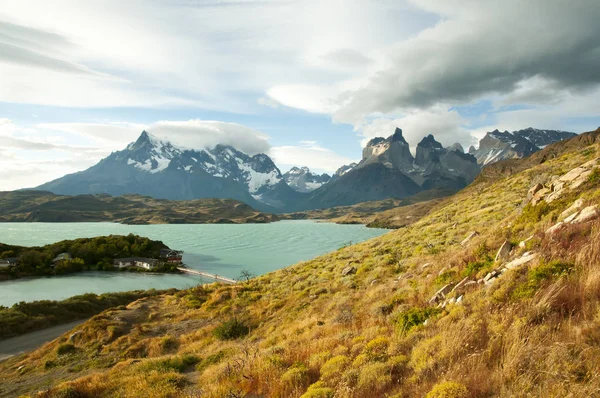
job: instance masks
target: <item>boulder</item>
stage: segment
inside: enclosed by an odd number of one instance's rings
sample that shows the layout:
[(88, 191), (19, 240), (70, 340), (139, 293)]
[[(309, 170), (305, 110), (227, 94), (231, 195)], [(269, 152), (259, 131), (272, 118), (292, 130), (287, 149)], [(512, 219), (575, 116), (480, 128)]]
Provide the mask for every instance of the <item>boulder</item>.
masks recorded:
[(370, 284), (371, 286), (377, 284), (378, 280), (376, 279), (374, 279)]
[(539, 184), (536, 184), (528, 190), (527, 197), (528, 200), (531, 200), (537, 192), (544, 188), (544, 187), (541, 183), (537, 183)]
[(579, 198), (568, 208), (562, 212), (559, 218), (563, 219), (568, 217), (573, 214), (578, 212), (583, 206), (583, 199)]
[(535, 237), (533, 235), (529, 237), (523, 241), (520, 242), (519, 245), (520, 248), (525, 248), (528, 241), (529, 241)]
[(438, 276), (440, 276), (445, 272), (449, 270), (451, 268), (447, 265), (445, 266), (439, 271)]
[(464, 246), (468, 244), (472, 239), (479, 235), (480, 234), (476, 231), (472, 231), (461, 243), (461, 245)]
[(503, 262), (507, 260), (508, 260), (512, 246), (510, 242), (507, 239), (501, 246), (498, 251), (496, 256), (495, 259), (496, 262)]
[(459, 304), (463, 301), (463, 295), (459, 296), (456, 300), (456, 303)]
[(456, 284), (451, 291), (452, 292), (456, 291), (457, 290), (462, 288), (469, 280), (468, 276), (467, 278), (466, 276), (465, 278)]
[(68, 342), (70, 343), (73, 343), (76, 337), (82, 334), (84, 332), (80, 331), (77, 331), (73, 333), (69, 336)]
[(444, 286), (435, 293), (429, 301), (429, 303), (434, 303), (439, 301), (445, 298), (445, 295), (450, 292), (454, 284), (452, 282)]
[(565, 182), (569, 183), (575, 180), (579, 177), (584, 173), (589, 170), (587, 167), (580, 166), (573, 169), (565, 174), (559, 178), (559, 181)]
[(525, 255), (518, 259), (512, 261), (506, 264), (505, 267), (507, 269), (513, 269), (528, 263), (532, 261), (539, 256), (538, 255), (537, 253), (525, 253), (528, 255)]
[(564, 219), (563, 221), (565, 224), (570, 223), (571, 223), (578, 217), (580, 213), (578, 212), (576, 212), (572, 214)]
[(355, 267), (349, 266), (347, 267), (345, 267), (342, 271), (342, 276), (346, 276), (349, 275), (354, 274), (358, 271), (357, 270)]
[(581, 210), (581, 211), (575, 219), (570, 222), (574, 224), (577, 223), (582, 223), (590, 221), (599, 217), (600, 216), (600, 212), (597, 205), (592, 205), (594, 206), (589, 206)]
[(582, 185), (588, 181), (589, 177), (592, 173), (592, 170), (588, 170), (578, 175), (580, 176), (570, 183), (570, 188), (573, 189), (577, 188)]
[(548, 229), (546, 230), (546, 234), (553, 234), (561, 229), (565, 224), (563, 221), (559, 222)]
[(495, 271), (490, 271), (483, 279), (484, 283), (487, 283), (490, 279), (494, 278), (499, 274)]
[(536, 193), (532, 198), (531, 201), (532, 206), (535, 206), (541, 202), (547, 195), (551, 193), (551, 190), (548, 188), (543, 188), (537, 192)]

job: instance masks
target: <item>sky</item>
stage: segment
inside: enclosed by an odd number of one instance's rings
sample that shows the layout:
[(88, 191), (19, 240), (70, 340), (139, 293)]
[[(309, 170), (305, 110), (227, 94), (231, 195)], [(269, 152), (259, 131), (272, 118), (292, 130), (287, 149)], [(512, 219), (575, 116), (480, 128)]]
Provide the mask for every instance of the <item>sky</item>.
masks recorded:
[(372, 137), (389, 136), (399, 126), (413, 148), (426, 134), (433, 134), (444, 146), (458, 142), (466, 147), (476, 143), (488, 131), (533, 127), (582, 132), (600, 127), (600, 4), (599, 0), (209, 0), (0, 0), (0, 191), (31, 187), (88, 167), (136, 139), (144, 129), (181, 146), (200, 149), (224, 142), (250, 154), (264, 152), (271, 156), (283, 172), (293, 166), (307, 166), (318, 172), (332, 172), (341, 166), (360, 159), (362, 146)]

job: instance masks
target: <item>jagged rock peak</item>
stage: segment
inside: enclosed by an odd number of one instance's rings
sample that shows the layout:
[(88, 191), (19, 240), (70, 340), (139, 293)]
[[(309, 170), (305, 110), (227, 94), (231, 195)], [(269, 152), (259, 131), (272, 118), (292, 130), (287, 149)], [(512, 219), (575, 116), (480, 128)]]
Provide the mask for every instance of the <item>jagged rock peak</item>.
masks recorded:
[(422, 139), (418, 146), (423, 147), (430, 148), (443, 149), (443, 146), (439, 142), (435, 140), (434, 135), (430, 134), (428, 135)]
[(455, 143), (446, 149), (452, 151), (456, 151), (461, 153), (465, 153), (463, 146), (459, 143)]
[(402, 142), (408, 145), (408, 144), (404, 137), (403, 136), (402, 129), (401, 129), (397, 127), (396, 128), (393, 135), (391, 137), (391, 141), (396, 142)]

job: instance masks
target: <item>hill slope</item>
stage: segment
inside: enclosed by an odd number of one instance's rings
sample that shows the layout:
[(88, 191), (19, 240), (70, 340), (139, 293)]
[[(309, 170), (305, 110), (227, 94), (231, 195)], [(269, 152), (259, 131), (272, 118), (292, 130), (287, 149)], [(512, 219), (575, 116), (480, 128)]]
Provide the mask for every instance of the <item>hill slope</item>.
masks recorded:
[(47, 388), (41, 397), (77, 396), (81, 397), (140, 396), (173, 397), (195, 396), (220, 397), (268, 396), (273, 397), (346, 397), (595, 396), (600, 388), (600, 334), (600, 222), (592, 206), (600, 204), (600, 128), (575, 144), (543, 149), (535, 161), (512, 162), (514, 173), (488, 173), (411, 226), (235, 286), (210, 285), (160, 297), (141, 300), (123, 309), (109, 310), (80, 326), (70, 344), (68, 334), (33, 353), (0, 364), (4, 382), (0, 394), (11, 395)]
[(13, 192), (0, 192), (0, 222), (104, 222), (109, 221), (127, 224), (169, 224), (182, 223), (193, 224), (216, 223), (264, 223), (278, 220), (276, 216), (259, 212), (244, 203), (229, 199), (202, 199), (183, 201), (175, 201), (132, 195), (113, 197), (109, 195), (87, 195), (69, 196), (57, 195), (43, 191), (17, 191)]

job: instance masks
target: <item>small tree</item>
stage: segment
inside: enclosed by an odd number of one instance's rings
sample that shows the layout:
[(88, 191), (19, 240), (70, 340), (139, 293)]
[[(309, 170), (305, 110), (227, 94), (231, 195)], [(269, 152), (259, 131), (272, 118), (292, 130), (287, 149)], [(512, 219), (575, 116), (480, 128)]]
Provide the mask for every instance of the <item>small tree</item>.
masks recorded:
[(241, 271), (240, 276), (238, 279), (243, 281), (246, 282), (255, 277), (256, 275), (248, 270), (245, 269)]

